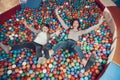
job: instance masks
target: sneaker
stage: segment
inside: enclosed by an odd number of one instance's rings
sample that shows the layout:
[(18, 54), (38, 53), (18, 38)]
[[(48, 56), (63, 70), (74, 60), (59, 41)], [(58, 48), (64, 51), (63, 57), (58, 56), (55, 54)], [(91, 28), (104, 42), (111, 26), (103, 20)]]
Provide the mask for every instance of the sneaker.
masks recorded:
[(92, 64), (93, 65), (95, 61), (95, 56), (93, 55), (91, 55), (85, 66), (85, 71), (86, 71), (91, 68)]
[(38, 64), (42, 64), (46, 59), (45, 57), (39, 57), (38, 62)]
[(5, 50), (6, 54), (7, 53), (11, 50), (11, 48), (9, 45), (5, 45), (0, 42), (0, 47)]
[(54, 51), (52, 50), (53, 49), (49, 50), (49, 53), (50, 57), (54, 55)]
[(86, 66), (87, 62), (87, 60), (86, 59), (82, 59), (82, 62), (80, 62), (84, 65), (82, 66)]

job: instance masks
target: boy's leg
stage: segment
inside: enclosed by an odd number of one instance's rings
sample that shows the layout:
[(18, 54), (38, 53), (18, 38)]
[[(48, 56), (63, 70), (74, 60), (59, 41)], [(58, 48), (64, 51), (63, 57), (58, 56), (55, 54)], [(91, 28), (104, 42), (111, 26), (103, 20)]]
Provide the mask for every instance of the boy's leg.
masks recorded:
[(47, 46), (43, 46), (43, 50), (45, 55), (45, 58), (48, 59), (50, 58), (49, 51), (48, 47)]
[(35, 46), (34, 42), (25, 42), (20, 44), (14, 45), (11, 46), (11, 50), (15, 50), (19, 49), (26, 48), (34, 49), (35, 51)]
[(42, 57), (42, 50), (43, 46), (38, 44), (36, 46), (36, 56), (37, 58)]
[(7, 53), (11, 50), (11, 47), (8, 45), (4, 45), (1, 41), (0, 43), (0, 47), (5, 50), (6, 54)]
[(35, 50), (35, 46), (34, 42), (25, 42), (23, 43), (22, 43), (14, 45), (8, 46), (10, 45), (5, 45), (1, 43), (0, 44), (1, 47), (7, 52), (9, 52), (9, 50), (16, 50), (24, 48), (28, 48), (33, 49)]
[[(38, 64), (39, 64), (43, 63), (46, 59), (47, 58), (48, 59), (49, 58), (49, 54), (47, 48), (47, 47), (40, 45), (37, 44), (36, 51), (36, 56), (38, 59)], [(42, 53), (42, 49), (44, 51), (45, 55), (45, 57), (43, 57)]]

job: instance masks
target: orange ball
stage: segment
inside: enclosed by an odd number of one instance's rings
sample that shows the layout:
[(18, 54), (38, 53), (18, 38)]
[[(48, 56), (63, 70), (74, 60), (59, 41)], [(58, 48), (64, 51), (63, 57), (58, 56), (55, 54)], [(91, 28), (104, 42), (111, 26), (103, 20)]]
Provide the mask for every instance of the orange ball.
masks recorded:
[(87, 76), (88, 76), (88, 72), (85, 72), (84, 75)]
[(97, 75), (98, 74), (101, 72), (98, 70), (95, 71)]
[(70, 61), (70, 59), (67, 59), (68, 64)]
[(37, 64), (37, 68), (40, 68), (40, 64)]
[(72, 61), (71, 66), (75, 66), (75, 65)]

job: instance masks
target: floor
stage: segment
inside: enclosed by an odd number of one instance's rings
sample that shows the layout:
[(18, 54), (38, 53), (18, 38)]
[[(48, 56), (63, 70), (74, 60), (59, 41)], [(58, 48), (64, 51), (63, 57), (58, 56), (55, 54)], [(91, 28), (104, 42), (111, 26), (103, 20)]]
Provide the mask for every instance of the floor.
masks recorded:
[(100, 0), (104, 5), (108, 7), (109, 6), (116, 6), (115, 2), (114, 4), (112, 0)]
[[(0, 0), (0, 14), (1, 14), (10, 9), (14, 7), (20, 3), (18, 1), (20, 0)], [(7, 4), (6, 5), (6, 3), (7, 3)]]

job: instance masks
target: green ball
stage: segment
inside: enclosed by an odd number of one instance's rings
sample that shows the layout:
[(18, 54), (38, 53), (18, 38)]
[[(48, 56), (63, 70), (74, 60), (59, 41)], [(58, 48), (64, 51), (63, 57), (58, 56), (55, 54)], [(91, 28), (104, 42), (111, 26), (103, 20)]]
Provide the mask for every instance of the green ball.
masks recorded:
[(103, 60), (103, 64), (106, 64), (108, 62), (105, 60)]
[(32, 80), (36, 80), (35, 76), (34, 78), (33, 76)]
[(22, 77), (26, 76), (26, 73), (22, 73), (21, 75)]
[(55, 78), (53, 77), (51, 77), (50, 80), (55, 80)]
[(1, 53), (4, 54), (5, 52), (3, 49)]
[(78, 62), (74, 65), (79, 66), (80, 64)]
[(39, 75), (39, 72), (35, 72), (36, 75)]
[(100, 64), (102, 61), (102, 59), (99, 59)]
[(44, 77), (44, 73), (42, 73), (39, 75), (41, 79), (42, 78)]
[(60, 74), (60, 71), (57, 71), (56, 74)]
[(65, 62), (66, 67), (68, 64), (68, 62)]
[(7, 78), (7, 80), (13, 80), (11, 78)]

